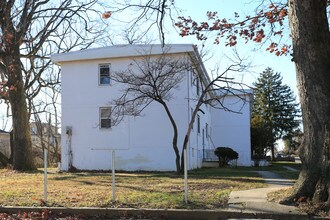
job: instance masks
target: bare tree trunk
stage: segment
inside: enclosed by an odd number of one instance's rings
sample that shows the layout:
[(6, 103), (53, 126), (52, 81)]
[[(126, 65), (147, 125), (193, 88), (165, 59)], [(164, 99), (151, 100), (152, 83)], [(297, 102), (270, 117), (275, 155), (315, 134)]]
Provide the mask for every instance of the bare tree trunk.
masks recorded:
[(270, 142), (271, 154), (271, 160), (274, 161), (275, 161), (275, 140), (273, 132), (272, 120), (271, 123), (269, 131), (270, 132), (268, 137), (270, 138)]
[(13, 133), (14, 131), (13, 140), (14, 149), (13, 166), (14, 170), (31, 170), (36, 169), (32, 153), (32, 147), (30, 131), (29, 119), (29, 115), (27, 109), (26, 99), (26, 95), (24, 89), (24, 85), (22, 77), (22, 73), (21, 64), (19, 59), (20, 55), (19, 46), (17, 45), (13, 45), (12, 50), (12, 55), (7, 56), (6, 63), (8, 67), (8, 76), (9, 96), (9, 100), (11, 108), (12, 113), (13, 125)]
[(202, 101), (206, 93), (206, 89), (202, 94), (197, 103), (190, 119), (190, 120), (186, 134), (184, 140), (182, 149), (181, 166), (181, 172), (183, 172), (184, 164), (184, 150), (187, 149), (188, 144), (190, 137), (194, 122), (197, 115), (199, 109), (202, 104), (203, 104)]
[(180, 173), (181, 169), (180, 164), (180, 155), (177, 144), (178, 138), (178, 131), (177, 126), (173, 117), (168, 107), (165, 102), (161, 101), (160, 102), (163, 106), (165, 110), (173, 128), (173, 131), (172, 146), (176, 156), (176, 161), (175, 159), (177, 173)]
[(271, 160), (274, 161), (275, 161), (275, 148), (273, 143), (271, 146)]
[(304, 130), (304, 139), (299, 151), (302, 162), (302, 170), (298, 180), (295, 185), (293, 194), (282, 203), (291, 202), (300, 197), (306, 197), (314, 200), (314, 202), (326, 202), (329, 209), (330, 199), (330, 123), (330, 63), (329, 59), (330, 55), (330, 38), (328, 22), (326, 12), (327, 0), (289, 0), (289, 16), (294, 53), (293, 58), (296, 65), (296, 70), (300, 100), (301, 102)]
[(13, 164), (14, 150), (14, 140), (13, 142), (14, 138), (14, 136), (13, 129), (10, 133), (10, 154), (9, 163), (12, 164)]

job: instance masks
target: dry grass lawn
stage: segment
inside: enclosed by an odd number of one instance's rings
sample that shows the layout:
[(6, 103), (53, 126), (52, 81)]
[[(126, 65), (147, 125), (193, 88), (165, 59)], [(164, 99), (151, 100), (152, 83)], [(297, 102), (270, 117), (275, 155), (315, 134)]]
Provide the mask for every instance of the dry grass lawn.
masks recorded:
[[(28, 173), (21, 173), (10, 170), (0, 169), (0, 206), (38, 206), (42, 205), (63, 207), (111, 207), (140, 208), (187, 208), (184, 204), (184, 196), (183, 177), (172, 173), (116, 173), (116, 202), (112, 202), (111, 173), (89, 173), (85, 172), (75, 173), (57, 173), (52, 169), (48, 174), (48, 197), (47, 204), (43, 204), (43, 171)], [(236, 168), (214, 168), (210, 169), (203, 169), (189, 172), (189, 208), (215, 209), (225, 207), (228, 201), (229, 193), (233, 190), (238, 190), (262, 187), (264, 186), (263, 180), (255, 173), (248, 170)]]

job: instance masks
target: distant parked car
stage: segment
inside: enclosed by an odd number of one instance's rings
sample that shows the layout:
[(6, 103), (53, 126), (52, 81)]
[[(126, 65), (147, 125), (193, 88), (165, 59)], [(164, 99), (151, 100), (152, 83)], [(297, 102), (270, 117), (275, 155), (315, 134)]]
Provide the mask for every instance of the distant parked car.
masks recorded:
[(295, 157), (294, 157), (290, 155), (277, 154), (277, 156), (275, 158), (276, 161), (284, 161), (295, 162)]

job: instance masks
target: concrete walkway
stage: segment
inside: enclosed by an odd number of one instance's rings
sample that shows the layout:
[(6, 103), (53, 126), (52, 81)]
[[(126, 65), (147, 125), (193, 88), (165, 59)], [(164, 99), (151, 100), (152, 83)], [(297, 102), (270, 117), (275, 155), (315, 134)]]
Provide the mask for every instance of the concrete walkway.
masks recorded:
[(298, 170), (289, 166), (283, 166), (284, 168), (290, 171), (298, 171)]
[(274, 191), (291, 187), (295, 183), (292, 181), (287, 179), (283, 179), (276, 174), (268, 171), (257, 171), (265, 180), (265, 181), (268, 186), (264, 188), (260, 188), (248, 190), (238, 191), (232, 191), (230, 195), (229, 204), (228, 209), (234, 211), (251, 212), (274, 213), (278, 213), (289, 214), (287, 213), (297, 214), (299, 213), (296, 207), (292, 206), (287, 206), (281, 205), (277, 203), (267, 201), (267, 194)]

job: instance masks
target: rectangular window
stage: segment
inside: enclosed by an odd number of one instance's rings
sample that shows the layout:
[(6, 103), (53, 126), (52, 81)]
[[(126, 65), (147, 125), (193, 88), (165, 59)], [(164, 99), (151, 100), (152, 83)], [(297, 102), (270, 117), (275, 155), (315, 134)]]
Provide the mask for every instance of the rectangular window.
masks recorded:
[(201, 116), (197, 115), (197, 132), (200, 133), (200, 117)]
[(204, 150), (205, 148), (205, 131), (206, 130), (202, 129), (202, 144)]
[(200, 84), (198, 75), (197, 70), (194, 70), (190, 72), (191, 76), (190, 74), (191, 78), (191, 86), (195, 86), (196, 88), (196, 93), (198, 97), (200, 94)]
[(31, 133), (34, 134), (38, 133), (37, 132), (35, 127), (32, 127), (31, 129)]
[(205, 128), (206, 138), (208, 139), (209, 136), (209, 132), (208, 123), (206, 123)]
[(103, 65), (99, 65), (99, 85), (110, 85), (110, 65), (108, 64), (101, 64)]
[(196, 93), (198, 97), (200, 94), (200, 86), (199, 79), (197, 76), (196, 81)]
[[(190, 119), (191, 120), (193, 113), (193, 108), (191, 108), (191, 112)], [(194, 126), (194, 122), (192, 125), (192, 130)]]
[(100, 110), (100, 128), (111, 128), (111, 107), (101, 107)]

